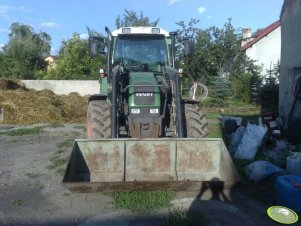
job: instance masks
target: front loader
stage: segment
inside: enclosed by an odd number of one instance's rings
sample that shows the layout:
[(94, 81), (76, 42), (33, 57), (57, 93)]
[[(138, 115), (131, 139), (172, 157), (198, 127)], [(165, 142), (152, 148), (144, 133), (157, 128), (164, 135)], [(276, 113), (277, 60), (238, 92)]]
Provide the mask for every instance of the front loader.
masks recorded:
[[(199, 106), (199, 102), (192, 100), (183, 100), (181, 96), (181, 81), (175, 66), (175, 48), (176, 32), (169, 33), (158, 27), (123, 27), (113, 32), (106, 28), (108, 36), (106, 39), (99, 37), (90, 37), (89, 42), (90, 52), (94, 57), (105, 53), (107, 63), (106, 68), (100, 70), (100, 93), (90, 96), (87, 114), (87, 139), (76, 140), (72, 152), (63, 181), (63, 184), (73, 191), (82, 192), (128, 190), (150, 190), (159, 189), (184, 190), (199, 190), (202, 182), (216, 180), (228, 183), (234, 183), (239, 177), (222, 139), (212, 139), (206, 138), (208, 134), (208, 124), (204, 114)], [(191, 46), (187, 43), (185, 50), (188, 55), (191, 51)]]

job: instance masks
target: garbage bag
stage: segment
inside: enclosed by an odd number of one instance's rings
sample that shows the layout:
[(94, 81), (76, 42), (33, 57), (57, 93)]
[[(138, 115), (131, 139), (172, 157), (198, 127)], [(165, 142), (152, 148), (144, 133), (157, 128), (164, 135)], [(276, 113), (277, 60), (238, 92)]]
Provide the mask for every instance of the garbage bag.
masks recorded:
[(252, 181), (257, 182), (263, 179), (272, 174), (277, 173), (281, 173), (285, 174), (285, 170), (282, 169), (278, 167), (267, 161), (259, 160), (261, 161), (256, 161), (248, 165), (245, 170), (246, 175), (248, 179), (248, 180)]
[(225, 122), (228, 120), (232, 120), (236, 121), (237, 126), (241, 126), (243, 118), (242, 117), (226, 116), (222, 116), (221, 119), (222, 124), (222, 128), (226, 127), (225, 126)]
[(261, 126), (262, 125), (256, 126), (258, 125), (248, 123), (246, 130), (243, 136), (235, 154), (235, 158), (245, 159), (250, 160), (254, 159), (258, 149), (260, 146), (262, 142), (263, 138), (267, 131), (267, 127)]
[(289, 145), (286, 141), (282, 140), (276, 140), (276, 147), (273, 147), (275, 148), (269, 150), (269, 149), (263, 150), (263, 154), (264, 154), (266, 160), (272, 160), (276, 165), (283, 164), (285, 163), (287, 154), (288, 154), (289, 149)]
[(230, 145), (229, 147), (230, 153), (235, 154), (239, 145), (246, 130), (246, 127), (244, 126), (240, 126), (233, 134), (231, 138)]

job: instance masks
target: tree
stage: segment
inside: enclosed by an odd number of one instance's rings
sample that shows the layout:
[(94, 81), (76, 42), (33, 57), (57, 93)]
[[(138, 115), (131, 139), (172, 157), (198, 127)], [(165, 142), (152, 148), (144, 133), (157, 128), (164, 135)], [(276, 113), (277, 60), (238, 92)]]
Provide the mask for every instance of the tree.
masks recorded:
[(151, 22), (149, 17), (145, 17), (143, 14), (143, 12), (140, 12), (139, 17), (138, 14), (136, 12), (125, 9), (125, 13), (123, 14), (123, 18), (119, 17), (121, 16), (119, 14), (115, 21), (115, 25), (117, 29), (121, 27), (141, 26), (151, 26), (156, 27), (159, 22), (159, 18), (156, 20)]
[(31, 79), (35, 78), (35, 74), (39, 71), (46, 70), (47, 64), (44, 59), (48, 54), (49, 56), (51, 45), (50, 47), (51, 37), (46, 32), (34, 33), (33, 28), (28, 25), (21, 24), (17, 23), (12, 23), (10, 29), (9, 40), (8, 44), (4, 46), (2, 55), (0, 63), (0, 71), (2, 72), (1, 76), (8, 77), (22, 78), (27, 79)]
[(213, 88), (211, 97), (212, 97), (210, 105), (213, 106), (225, 106), (225, 100), (231, 96), (232, 94), (230, 82), (228, 77), (219, 75), (220, 76), (215, 77), (213, 83)]
[[(224, 77), (228, 78), (235, 95), (240, 98), (241, 96), (245, 101), (250, 101), (251, 91), (252, 87), (261, 82), (260, 74), (261, 67), (256, 66), (255, 62), (247, 57), (244, 52), (241, 52), (241, 34), (233, 26), (230, 19), (220, 28), (213, 26), (203, 30), (195, 26), (200, 22), (192, 18), (187, 25), (182, 20), (176, 24), (180, 26), (178, 30), (178, 40), (181, 44), (177, 48), (180, 53), (178, 56), (180, 64), (193, 80), (202, 82), (208, 85), (213, 85), (217, 91), (217, 87), (229, 87), (228, 82), (222, 81)], [(193, 55), (189, 57), (184, 57), (183, 50), (183, 45), (185, 40), (189, 40), (193, 42), (195, 46), (195, 50)], [(218, 92), (217, 95), (218, 95), (223, 92)], [(248, 92), (246, 95), (244, 91)]]
[(199, 22), (199, 20), (193, 19), (191, 19), (188, 24), (187, 26), (184, 21), (180, 21), (176, 23), (181, 28), (177, 29), (177, 37), (176, 52), (176, 56), (178, 64), (179, 67), (184, 68), (185, 71), (189, 71), (187, 67), (190, 62), (192, 58), (185, 57), (184, 54), (184, 45), (185, 41), (190, 41), (195, 45), (197, 41), (196, 40), (197, 37), (200, 31), (200, 29), (195, 27)]
[(80, 35), (77, 33), (73, 33), (73, 35), (70, 39), (66, 41), (62, 41), (62, 45), (58, 53), (56, 63), (56, 67), (48, 71), (46, 75), (42, 76), (42, 78), (47, 79), (84, 79), (82, 80), (91, 79), (98, 79), (98, 72), (100, 68), (104, 66), (104, 57), (99, 57), (93, 58), (89, 55), (88, 44), (87, 40), (80, 39)]
[(186, 40), (191, 40), (195, 45), (194, 55), (186, 59), (187, 63), (186, 67), (188, 73), (192, 74), (193, 78), (197, 80), (210, 81), (214, 77), (224, 73), (229, 74), (230, 78), (236, 76), (245, 70), (252, 73), (257, 73), (258, 69), (254, 64), (254, 62), (245, 56), (245, 54), (240, 51), (241, 45), (241, 36), (231, 23), (231, 18), (224, 25), (222, 29), (215, 26), (202, 30), (202, 29), (196, 27), (199, 21), (194, 19), (191, 19), (187, 26), (182, 20), (176, 24), (180, 26), (178, 30), (178, 39), (181, 44)]

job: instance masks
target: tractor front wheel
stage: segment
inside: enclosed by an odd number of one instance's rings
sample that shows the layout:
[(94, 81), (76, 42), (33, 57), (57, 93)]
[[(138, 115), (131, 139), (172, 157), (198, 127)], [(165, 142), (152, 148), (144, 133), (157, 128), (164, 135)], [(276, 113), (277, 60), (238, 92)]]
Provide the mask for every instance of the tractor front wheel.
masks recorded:
[(101, 100), (95, 100), (89, 102), (87, 113), (87, 121), (86, 134), (88, 139), (109, 138), (111, 137), (111, 106), (107, 101)]
[(185, 111), (186, 137), (189, 138), (204, 138), (208, 136), (208, 123), (206, 119), (205, 115), (199, 106), (192, 104), (185, 104), (184, 107)]

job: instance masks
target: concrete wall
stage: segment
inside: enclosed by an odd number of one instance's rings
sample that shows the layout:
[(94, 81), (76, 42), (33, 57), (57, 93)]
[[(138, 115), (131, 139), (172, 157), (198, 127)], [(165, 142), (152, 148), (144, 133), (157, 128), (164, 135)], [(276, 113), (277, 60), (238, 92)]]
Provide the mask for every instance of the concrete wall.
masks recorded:
[[(294, 72), (294, 67), (301, 67), (301, 4), (301, 0), (285, 0), (283, 6), (281, 17), (281, 28), (282, 26), (281, 35), (282, 38), (281, 51), (280, 80), (279, 99), (280, 114), (286, 125), (288, 117), (294, 101), (294, 97), (292, 93), (292, 87), (297, 78), (301, 75), (301, 71)], [(301, 101), (297, 101), (296, 108), (293, 115), (301, 116)]]
[(48, 89), (59, 95), (68, 94), (72, 92), (76, 92), (80, 95), (83, 96), (87, 95), (98, 94), (99, 92), (100, 86), (98, 80), (92, 80), (88, 81), (84, 80), (21, 80), (27, 88), (38, 90)]
[(257, 42), (251, 47), (246, 50), (246, 53), (251, 59), (256, 60), (256, 64), (263, 67), (262, 73), (263, 77), (267, 75), (267, 70), (273, 69), (274, 65), (275, 64), (279, 62), (280, 62), (281, 48), (281, 27), (278, 27), (270, 33), (268, 35)]

